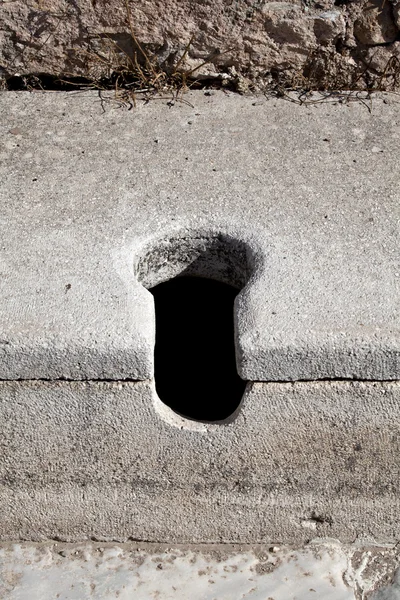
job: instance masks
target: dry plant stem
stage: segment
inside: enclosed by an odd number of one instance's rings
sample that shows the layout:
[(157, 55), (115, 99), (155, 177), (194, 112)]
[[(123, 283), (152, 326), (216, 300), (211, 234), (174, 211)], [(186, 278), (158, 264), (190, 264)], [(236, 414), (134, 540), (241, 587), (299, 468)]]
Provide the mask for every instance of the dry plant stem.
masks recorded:
[(133, 27), (132, 23), (132, 19), (131, 12), (129, 4), (129, 0), (125, 0), (125, 4), (127, 13), (128, 23), (130, 30), (131, 35), (133, 40), (138, 47), (142, 54), (145, 60), (147, 66), (155, 77), (157, 75), (149, 58), (147, 54), (144, 50), (136, 37)]
[(192, 43), (194, 36), (192, 35), (187, 45), (186, 46), (182, 55), (175, 67), (175, 72), (177, 72), (184, 61), (188, 53), (190, 46)]

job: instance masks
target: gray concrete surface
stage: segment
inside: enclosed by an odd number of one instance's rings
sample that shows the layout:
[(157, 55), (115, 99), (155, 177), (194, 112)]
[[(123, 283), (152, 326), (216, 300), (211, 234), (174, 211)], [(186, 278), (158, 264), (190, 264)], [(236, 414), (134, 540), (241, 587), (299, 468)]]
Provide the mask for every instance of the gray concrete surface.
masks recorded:
[(264, 381), (333, 378), (384, 380), (399, 379), (399, 220), (398, 155), (400, 132), (400, 113), (396, 97), (373, 100), (371, 114), (364, 103), (298, 105), (280, 100), (199, 92), (185, 95), (183, 102), (168, 103), (168, 99), (157, 99), (128, 111), (112, 103), (102, 103), (97, 93), (4, 93), (0, 96), (1, 264), (1, 336), (0, 377), (4, 379), (149, 379), (153, 373), (154, 320), (152, 298), (140, 283), (161, 281), (188, 268), (224, 278), (244, 287), (238, 299), (236, 312), (238, 369), (243, 379)]
[(316, 537), (333, 537), (347, 543), (366, 537), (376, 543), (396, 543), (400, 538), (398, 479), (400, 443), (400, 383), (333, 382), (265, 383), (249, 384), (236, 418), (225, 424), (198, 423), (180, 417), (158, 399), (152, 383), (40, 382), (1, 382), (0, 387), (0, 482), (1, 540), (135, 540), (177, 543), (274, 543), (302, 544)]
[(74, 545), (56, 543), (3, 545), (0, 549), (0, 593), (3, 600), (87, 600), (95, 598), (100, 600), (158, 600), (268, 600), (394, 600), (399, 596), (389, 595), (394, 586), (385, 586), (392, 578), (398, 565), (398, 549), (391, 547), (345, 547), (332, 540), (312, 543), (301, 549), (292, 549), (287, 547), (239, 546), (164, 546), (128, 544), (124, 545), (91, 543)]

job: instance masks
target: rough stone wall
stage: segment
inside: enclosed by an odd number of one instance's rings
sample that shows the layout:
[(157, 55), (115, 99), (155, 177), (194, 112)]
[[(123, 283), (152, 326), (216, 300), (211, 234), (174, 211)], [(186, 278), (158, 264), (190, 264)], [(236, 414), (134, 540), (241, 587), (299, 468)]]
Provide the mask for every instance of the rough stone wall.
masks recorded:
[[(250, 82), (261, 84), (278, 81), (288, 85), (321, 87), (370, 86), (373, 81), (382, 87), (395, 86), (400, 56), (400, 0), (289, 0), (285, 1), (253, 0), (127, 0), (102, 0), (0, 0), (0, 71), (5, 79), (13, 75), (44, 74), (71, 76), (108, 76), (114, 67), (103, 41), (115, 43), (133, 59), (136, 42), (132, 38), (132, 29), (136, 39), (163, 68), (170, 71), (176, 68), (187, 72), (197, 68), (193, 76), (235, 82), (240, 90)], [(131, 30), (128, 15), (129, 10), (131, 15)], [(138, 59), (144, 58), (138, 50)]]

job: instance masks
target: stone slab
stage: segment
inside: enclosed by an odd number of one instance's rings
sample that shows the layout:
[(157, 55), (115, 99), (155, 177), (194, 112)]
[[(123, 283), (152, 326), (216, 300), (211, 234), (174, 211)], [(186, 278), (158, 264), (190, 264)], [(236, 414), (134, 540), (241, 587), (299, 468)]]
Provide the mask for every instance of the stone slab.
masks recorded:
[[(303, 107), (290, 102), (209, 92), (188, 93), (179, 101), (159, 98), (127, 110), (116, 102), (102, 100), (97, 93), (1, 93), (0, 98), (0, 273), (0, 379), (146, 380), (153, 376), (154, 316), (152, 297), (139, 281), (135, 267), (147, 253), (169, 245), (179, 255), (174, 263), (169, 252), (149, 269), (153, 283), (179, 274), (203, 252), (192, 249), (219, 239), (229, 261), (238, 245), (244, 248), (250, 275), (237, 301), (236, 313), (238, 370), (243, 379), (260, 381), (338, 378), (385, 380), (400, 378), (400, 309), (398, 148), (400, 136), (400, 112), (396, 99), (373, 99), (371, 113), (364, 102), (346, 104), (318, 103)], [(221, 276), (219, 251), (212, 276)]]
[(397, 543), (400, 538), (399, 510), (400, 390), (399, 382), (313, 382), (248, 384), (241, 407), (231, 419), (219, 424), (195, 422), (178, 416), (158, 399), (152, 382), (37, 382), (0, 382), (0, 506), (1, 540), (129, 541), (136, 540), (172, 543), (231, 543), (302, 544), (316, 537), (336, 538), (345, 543), (367, 538), (377, 543)]
[(135, 597), (145, 600), (152, 598), (167, 600), (185, 600), (190, 597), (205, 600), (232, 600), (238, 598), (253, 600), (308, 600), (321, 597), (327, 600), (357, 600), (361, 597), (370, 600), (397, 600), (396, 584), (387, 586), (398, 566), (398, 549), (389, 546), (381, 547), (353, 545), (344, 546), (333, 540), (313, 542), (302, 548), (250, 546), (211, 545), (172, 546), (145, 544), (110, 544), (88, 543), (79, 545), (58, 543), (1, 545), (0, 550), (0, 592), (3, 600), (30, 600), (34, 598), (57, 598), (61, 600), (88, 600), (92, 598), (130, 600)]

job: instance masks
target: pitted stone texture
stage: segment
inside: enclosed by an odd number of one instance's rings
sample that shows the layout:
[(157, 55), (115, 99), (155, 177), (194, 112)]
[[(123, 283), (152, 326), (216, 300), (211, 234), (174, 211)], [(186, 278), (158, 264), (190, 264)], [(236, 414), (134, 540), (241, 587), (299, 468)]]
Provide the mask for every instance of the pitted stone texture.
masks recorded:
[(389, 0), (385, 2), (382, 0), (368, 0), (361, 14), (355, 23), (354, 28), (354, 32), (357, 39), (362, 43), (366, 45), (376, 45), (394, 42), (398, 34), (398, 29), (395, 22), (392, 3)]
[[(102, 105), (98, 95), (5, 93), (0, 96), (0, 147), (1, 213), (0, 379), (149, 379), (153, 373), (154, 315), (152, 295), (139, 283), (135, 264), (153, 247), (158, 252), (163, 242), (183, 238), (188, 249), (210, 238), (233, 240), (214, 252), (212, 276), (225, 277), (231, 270), (232, 283), (248, 282), (236, 302), (238, 365), (241, 376), (251, 380), (282, 380), (330, 378), (399, 379), (400, 312), (399, 231), (400, 210), (396, 145), (400, 138), (400, 113), (397, 104), (374, 99), (371, 114), (363, 104), (298, 106), (289, 102), (198, 93), (184, 95), (186, 101), (168, 108), (166, 100), (156, 100), (131, 111), (117, 110), (114, 103)], [(177, 276), (196, 255), (179, 256), (182, 243), (174, 244), (175, 258), (153, 266), (155, 279)], [(251, 257), (247, 276), (225, 261), (236, 254)]]
[(337, 538), (346, 543), (364, 536), (377, 542), (396, 543), (400, 539), (398, 483), (398, 466), (400, 446), (400, 383), (333, 382), (249, 384), (236, 419), (221, 425), (189, 421), (176, 415), (157, 398), (151, 383), (5, 382), (0, 384), (0, 436), (2, 451), (0, 466), (0, 515), (2, 540), (30, 540), (59, 539), (67, 541), (98, 540), (139, 540), (188, 543), (208, 542), (275, 543), (302, 543), (316, 537)]

